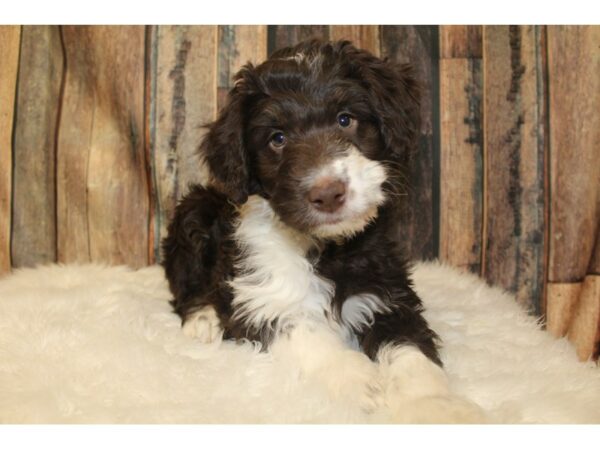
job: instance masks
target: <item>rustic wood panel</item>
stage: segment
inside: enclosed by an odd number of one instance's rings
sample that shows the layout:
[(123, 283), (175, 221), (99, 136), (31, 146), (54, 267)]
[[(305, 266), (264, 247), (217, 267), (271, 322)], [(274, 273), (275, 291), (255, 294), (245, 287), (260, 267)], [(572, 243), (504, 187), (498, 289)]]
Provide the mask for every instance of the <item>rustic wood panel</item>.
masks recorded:
[(264, 61), (267, 57), (267, 26), (228, 25), (219, 27), (218, 70), (218, 111), (224, 106), (228, 91), (233, 87), (233, 77), (246, 62), (250, 62), (256, 65)]
[(14, 157), (12, 259), (13, 267), (30, 266), (56, 261), (55, 141), (60, 101), (60, 94), (64, 62), (58, 26), (24, 26), (22, 31), (15, 132)]
[(484, 155), (485, 175), (483, 274), (488, 281), (516, 293), (518, 302), (538, 314), (541, 310), (541, 301), (545, 279), (544, 215), (545, 203), (544, 177), (546, 160), (544, 94), (544, 67), (543, 63), (544, 43), (540, 27), (528, 26), (486, 26), (483, 33), (485, 94), (484, 109)]
[(600, 357), (600, 322), (599, 320), (595, 339), (594, 350), (592, 357), (593, 360), (597, 361)]
[(57, 195), (58, 259), (62, 262), (85, 261), (100, 261), (115, 264), (123, 263), (136, 267), (148, 264), (148, 227), (149, 201), (143, 138), (144, 126), (144, 26), (70, 26), (61, 29), (66, 56), (66, 72), (57, 151)]
[(304, 40), (315, 38), (325, 40), (329, 40), (329, 26), (325, 25), (276, 25), (274, 26), (269, 26), (268, 31), (269, 35), (268, 52), (270, 54), (276, 50), (288, 46), (292, 46)]
[(581, 293), (582, 283), (548, 283), (547, 290), (547, 302), (549, 306), (546, 311), (546, 328), (550, 333), (556, 337), (561, 337), (567, 334), (569, 327)]
[(166, 230), (177, 201), (185, 192), (190, 183), (206, 181), (207, 175), (196, 152), (206, 130), (202, 126), (214, 120), (217, 112), (217, 63), (218, 31), (217, 26), (157, 26), (150, 29), (149, 70), (153, 83), (150, 90), (149, 117), (150, 152), (153, 170), (153, 181), (155, 193), (155, 214), (153, 225), (155, 231), (151, 237), (156, 260), (160, 260), (160, 242), (166, 234)]
[(578, 282), (583, 280), (590, 262), (600, 219), (600, 47), (600, 26), (548, 26), (549, 87), (550, 97), (551, 193), (549, 280), (555, 282)]
[(595, 243), (593, 254), (589, 265), (587, 273), (595, 275), (600, 275), (600, 223), (596, 232)]
[(574, 343), (578, 355), (581, 360), (587, 360), (593, 355), (596, 342), (596, 336), (600, 319), (600, 276), (594, 275), (586, 276), (582, 285), (577, 306), (574, 310), (568, 333), (569, 340)]
[(465, 268), (479, 275), (481, 268), (481, 261), (483, 190), (482, 144), (482, 76), (480, 59), (441, 59), (440, 64), (440, 111), (441, 133), (440, 208), (440, 259), (454, 266)]
[(379, 26), (373, 25), (332, 25), (329, 32), (331, 40), (350, 40), (355, 46), (369, 51), (379, 57), (381, 48), (380, 47)]
[(57, 261), (62, 262), (87, 262), (91, 261), (88, 222), (87, 181), (90, 146), (95, 104), (93, 88), (93, 68), (87, 62), (87, 58), (93, 58), (85, 47), (77, 45), (79, 30), (74, 27), (64, 29), (66, 47), (65, 56), (66, 61), (60, 123), (57, 140), (56, 186), (57, 216)]
[(18, 70), (21, 26), (0, 26), (0, 152), (0, 274), (9, 271), (11, 267), (10, 243), (11, 225), (12, 170), (12, 148), (13, 118)]
[(444, 59), (453, 58), (482, 58), (482, 27), (470, 25), (445, 25), (440, 27), (440, 57)]
[(428, 259), (438, 256), (438, 217), (434, 212), (438, 204), (438, 190), (439, 150), (438, 146), (439, 132), (438, 103), (439, 77), (438, 68), (439, 42), (437, 26), (381, 26), (381, 36), (382, 56), (400, 63), (411, 63), (415, 68), (416, 77), (422, 85), (421, 110), (421, 133), (418, 151), (410, 158), (410, 165), (407, 170), (408, 182), (408, 194), (406, 207), (403, 213), (402, 223), (398, 227), (399, 241), (406, 246), (408, 257), (415, 259)]

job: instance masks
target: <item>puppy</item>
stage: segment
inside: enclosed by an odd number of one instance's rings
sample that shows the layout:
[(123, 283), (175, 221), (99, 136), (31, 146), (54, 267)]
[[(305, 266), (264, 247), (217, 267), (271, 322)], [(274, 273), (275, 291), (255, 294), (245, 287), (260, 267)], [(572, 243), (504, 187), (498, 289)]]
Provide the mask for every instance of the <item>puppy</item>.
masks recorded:
[(305, 375), (320, 379), (334, 397), (356, 402), (366, 410), (373, 410), (386, 401), (399, 421), (455, 421), (476, 420), (477, 414), (471, 405), (450, 395), (438, 352), (436, 336), (422, 316), (423, 305), (411, 285), (406, 261), (398, 244), (392, 238), (403, 193), (403, 172), (419, 132), (419, 91), (408, 65), (395, 66), (343, 41), (332, 43), (310, 41), (275, 52), (267, 61), (255, 67), (249, 63), (238, 72), (226, 106), (209, 129), (200, 149), (212, 177), (210, 187), (193, 186), (177, 207), (163, 244), (165, 270), (173, 296), (174, 310), (182, 317), (184, 333), (209, 343), (219, 338), (256, 341), (275, 355), (295, 361)]

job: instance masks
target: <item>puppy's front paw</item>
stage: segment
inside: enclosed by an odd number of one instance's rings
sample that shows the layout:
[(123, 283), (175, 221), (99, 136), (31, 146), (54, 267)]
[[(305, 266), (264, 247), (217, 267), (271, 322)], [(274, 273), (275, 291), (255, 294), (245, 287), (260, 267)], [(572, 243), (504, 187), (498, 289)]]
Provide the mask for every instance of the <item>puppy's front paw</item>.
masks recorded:
[(183, 325), (182, 330), (185, 335), (189, 337), (198, 339), (201, 343), (211, 343), (221, 338), (223, 330), (219, 319), (213, 306), (209, 305), (186, 316)]
[(451, 392), (445, 372), (438, 366), (431, 361), (417, 348), (411, 346), (385, 347), (378, 356), (381, 363), (381, 369), (384, 377), (386, 402), (395, 422), (404, 423), (482, 423), (486, 421), (483, 411), (474, 403)]
[(427, 396), (401, 399), (397, 398), (394, 404), (389, 405), (394, 422), (398, 423), (433, 424), (469, 424), (486, 423), (486, 419), (482, 409), (477, 405), (463, 398), (452, 395), (433, 395)]
[(383, 393), (378, 370), (376, 364), (363, 354), (352, 350), (347, 350), (338, 355), (328, 366), (322, 369), (321, 375), (326, 381), (328, 392), (332, 398), (352, 404), (358, 404), (360, 408), (366, 412), (370, 413), (378, 409), (383, 403)]

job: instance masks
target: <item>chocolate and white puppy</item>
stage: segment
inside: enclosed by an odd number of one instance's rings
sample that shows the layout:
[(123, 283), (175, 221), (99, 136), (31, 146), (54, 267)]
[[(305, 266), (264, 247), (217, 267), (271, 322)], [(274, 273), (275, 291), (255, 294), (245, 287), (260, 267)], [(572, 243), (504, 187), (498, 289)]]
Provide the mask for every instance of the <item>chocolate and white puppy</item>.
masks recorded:
[[(382, 397), (431, 396), (447, 401), (447, 387), (436, 345), (436, 336), (422, 316), (422, 303), (411, 286), (406, 261), (398, 244), (391, 239), (403, 193), (403, 171), (419, 132), (419, 94), (409, 66), (391, 64), (345, 42), (326, 43), (311, 41), (277, 51), (262, 65), (245, 65), (237, 75), (226, 106), (211, 126), (200, 148), (212, 176), (211, 187), (193, 186), (178, 206), (164, 242), (164, 265), (174, 298), (174, 310), (182, 317), (184, 332), (207, 343), (219, 338), (255, 340), (274, 353), (295, 359), (304, 372), (322, 378), (333, 393), (357, 399), (364, 408), (376, 407)], [(423, 421), (437, 417), (431, 410), (452, 410), (455, 406), (424, 406)], [(376, 362), (387, 366), (382, 372)]]

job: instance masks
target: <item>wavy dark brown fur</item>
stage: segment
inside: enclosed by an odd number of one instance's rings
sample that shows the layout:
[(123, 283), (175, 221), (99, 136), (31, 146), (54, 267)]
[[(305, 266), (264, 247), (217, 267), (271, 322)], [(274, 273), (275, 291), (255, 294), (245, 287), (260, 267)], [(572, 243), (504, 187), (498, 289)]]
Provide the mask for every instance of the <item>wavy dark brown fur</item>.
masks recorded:
[[(401, 204), (403, 172), (414, 146), (419, 126), (419, 91), (409, 66), (392, 64), (354, 47), (348, 42), (326, 43), (311, 41), (277, 51), (264, 63), (256, 67), (248, 63), (236, 76), (236, 83), (229, 95), (229, 103), (212, 125), (201, 146), (201, 151), (211, 172), (213, 188), (194, 186), (179, 204), (163, 244), (165, 269), (174, 296), (173, 305), (177, 313), (185, 320), (188, 315), (206, 305), (214, 305), (224, 330), (224, 338), (257, 340), (267, 347), (272, 337), (271, 329), (253, 329), (232, 318), (233, 293), (227, 282), (236, 276), (234, 262), (242, 256), (233, 238), (238, 206), (246, 202), (249, 195), (259, 195), (268, 200), (282, 221), (300, 232), (309, 234), (314, 225), (308, 221), (305, 193), (298, 188), (298, 181), (324, 158), (333, 158), (349, 141), (365, 155), (386, 167), (388, 178), (384, 187), (388, 200), (379, 207), (377, 219), (351, 238), (319, 240), (307, 256), (317, 273), (334, 283), (333, 311), (339, 315), (344, 301), (355, 294), (374, 294), (388, 306), (390, 312), (376, 314), (373, 324), (357, 332), (359, 343), (366, 354), (374, 358), (383, 344), (392, 343), (415, 345), (434, 362), (441, 365), (436, 346), (436, 336), (423, 318), (421, 301), (412, 288), (407, 265), (400, 246), (389, 238), (398, 225), (396, 217)], [(263, 150), (275, 125), (288, 129), (297, 139), (284, 156)], [(348, 136), (327, 125), (341, 109), (349, 109), (361, 124), (355, 134)], [(316, 64), (298, 64), (293, 58), (299, 54)]]

